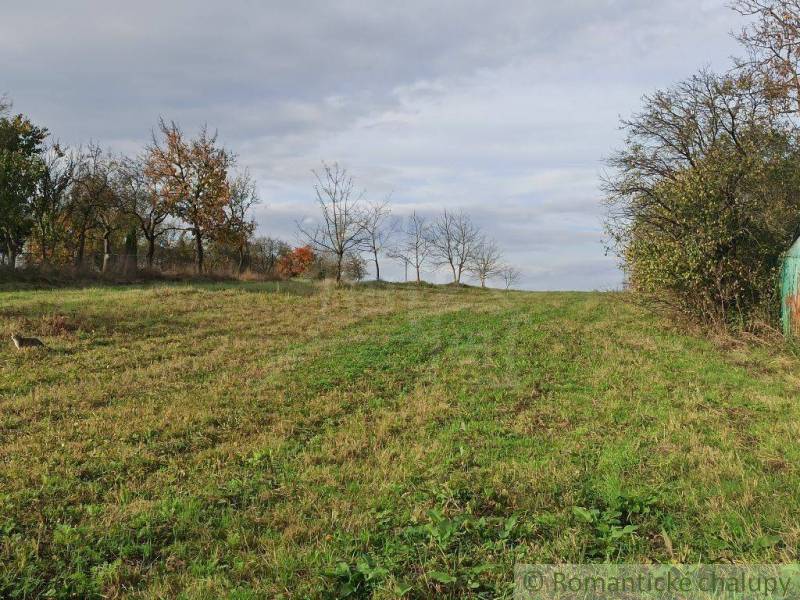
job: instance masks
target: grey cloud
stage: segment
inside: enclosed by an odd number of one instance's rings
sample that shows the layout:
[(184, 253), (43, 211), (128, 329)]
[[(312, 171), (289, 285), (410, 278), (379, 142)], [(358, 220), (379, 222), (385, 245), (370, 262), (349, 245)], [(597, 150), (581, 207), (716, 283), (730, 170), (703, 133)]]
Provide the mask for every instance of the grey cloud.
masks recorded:
[[(133, 152), (145, 142), (159, 115), (178, 120), (189, 132), (207, 122), (257, 178), (264, 203), (256, 211), (260, 231), (294, 240), (294, 221), (315, 215), (310, 172), (323, 159), (338, 160), (350, 168), (371, 196), (392, 193), (398, 215), (416, 208), (431, 214), (443, 207), (467, 209), (502, 244), (507, 255), (523, 267), (527, 287), (589, 288), (617, 285), (621, 278), (612, 258), (602, 256), (602, 209), (597, 181), (603, 158), (619, 141), (617, 118), (635, 109), (642, 94), (709, 64), (725, 69), (736, 46), (727, 33), (738, 21), (721, 0), (574, 0), (569, 2), (462, 0), (388, 2), (303, 0), (287, 2), (185, 0), (126, 3), (76, 0), (68, 3), (7, 3), (0, 21), (0, 90), (10, 93), (17, 106), (69, 144), (96, 139), (119, 151)], [(395, 265), (389, 275), (401, 276)]]

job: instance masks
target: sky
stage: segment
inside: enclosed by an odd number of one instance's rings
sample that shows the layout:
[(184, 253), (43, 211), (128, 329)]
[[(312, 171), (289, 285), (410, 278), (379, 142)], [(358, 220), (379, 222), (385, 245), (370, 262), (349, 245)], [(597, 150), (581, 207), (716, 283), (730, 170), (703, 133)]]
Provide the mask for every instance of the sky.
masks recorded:
[[(402, 218), (414, 210), (431, 217), (444, 209), (463, 210), (501, 247), (506, 261), (521, 270), (520, 288), (531, 289), (606, 290), (620, 288), (622, 277), (617, 258), (605, 252), (601, 182), (605, 160), (624, 140), (618, 121), (639, 109), (642, 95), (670, 85), (705, 67), (724, 72), (739, 49), (730, 35), (743, 21), (720, 0), (517, 0), (295, 1), (217, 0), (119, 2), (94, 0), (15, 2), (0, 0), (0, 91), (13, 99), (15, 112), (24, 112), (67, 145), (97, 141), (114, 152), (139, 153), (160, 117), (176, 121), (191, 135), (206, 123), (257, 180), (261, 204), (254, 210), (259, 233), (298, 243), (297, 223), (317, 219), (312, 171), (327, 160), (346, 167), (369, 198), (381, 199), (390, 194), (395, 217)], [(391, 279), (403, 279), (403, 269), (386, 258), (381, 273)], [(425, 270), (428, 280), (446, 281), (446, 271)]]

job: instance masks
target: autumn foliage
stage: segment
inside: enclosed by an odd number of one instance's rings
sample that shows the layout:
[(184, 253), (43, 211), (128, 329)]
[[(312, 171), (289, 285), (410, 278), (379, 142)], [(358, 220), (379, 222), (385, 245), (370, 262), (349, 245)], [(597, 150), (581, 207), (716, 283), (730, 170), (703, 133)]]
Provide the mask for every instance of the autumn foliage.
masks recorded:
[(226, 208), (231, 204), (231, 187), (227, 173), (234, 163), (233, 155), (217, 145), (216, 137), (203, 128), (197, 138), (188, 140), (174, 122), (168, 124), (162, 119), (159, 124), (160, 140), (155, 135), (147, 152), (145, 175), (153, 182), (160, 198), (175, 216), (187, 223), (195, 241), (197, 271), (202, 273), (204, 262), (204, 242), (212, 238), (223, 228), (226, 221)]
[(306, 245), (294, 249), (290, 252), (282, 256), (278, 262), (278, 271), (280, 275), (286, 278), (290, 278), (298, 276), (306, 272), (314, 262), (316, 257), (310, 246)]

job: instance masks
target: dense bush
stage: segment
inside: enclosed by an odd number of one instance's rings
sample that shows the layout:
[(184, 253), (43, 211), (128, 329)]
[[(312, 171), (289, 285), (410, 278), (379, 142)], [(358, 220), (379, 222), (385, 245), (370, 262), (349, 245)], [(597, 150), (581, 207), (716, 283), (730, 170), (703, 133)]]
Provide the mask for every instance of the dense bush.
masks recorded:
[(611, 213), (609, 232), (624, 263), (632, 289), (671, 305), (692, 317), (715, 323), (745, 323), (757, 317), (776, 318), (778, 306), (776, 291), (782, 255), (796, 237), (800, 226), (800, 154), (795, 136), (788, 124), (772, 114), (769, 104), (750, 88), (748, 81), (702, 73), (676, 87), (645, 98), (645, 109), (624, 124), (628, 134), (625, 147), (609, 161), (616, 172), (606, 183)]
[(277, 264), (278, 273), (283, 277), (290, 278), (299, 276), (307, 272), (316, 259), (316, 256), (310, 246), (303, 246), (294, 249), (281, 256)]

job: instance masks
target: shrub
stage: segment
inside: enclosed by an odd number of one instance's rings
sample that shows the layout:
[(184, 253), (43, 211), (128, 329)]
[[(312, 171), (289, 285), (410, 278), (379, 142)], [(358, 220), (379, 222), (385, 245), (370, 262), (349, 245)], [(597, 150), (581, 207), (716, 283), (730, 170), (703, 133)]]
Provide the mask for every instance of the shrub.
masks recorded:
[(779, 306), (776, 291), (781, 258), (799, 232), (800, 216), (796, 208), (800, 194), (800, 155), (795, 137), (788, 126), (773, 116), (767, 103), (749, 88), (748, 82), (702, 73), (677, 87), (647, 98), (643, 112), (623, 124), (628, 132), (625, 148), (610, 160), (617, 174), (606, 182), (611, 213), (608, 229), (622, 259), (633, 290), (666, 303), (699, 320), (721, 324), (746, 324), (757, 315), (776, 320)]
[(305, 273), (315, 261), (315, 254), (309, 245), (296, 248), (282, 256), (278, 262), (278, 271), (280, 275), (286, 278), (296, 277)]

